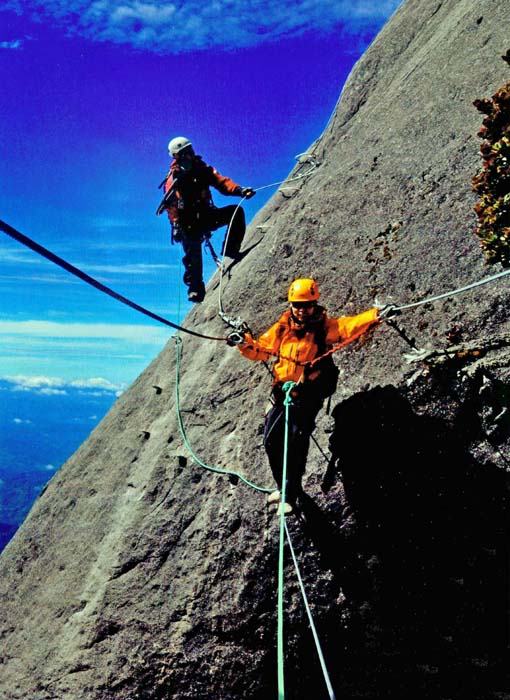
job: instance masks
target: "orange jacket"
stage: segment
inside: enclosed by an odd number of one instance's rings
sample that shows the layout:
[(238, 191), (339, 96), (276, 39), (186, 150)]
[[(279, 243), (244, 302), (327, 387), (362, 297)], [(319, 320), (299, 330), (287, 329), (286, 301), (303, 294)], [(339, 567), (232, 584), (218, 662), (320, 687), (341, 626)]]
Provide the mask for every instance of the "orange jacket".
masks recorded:
[[(286, 311), (279, 320), (256, 340), (248, 334), (244, 343), (238, 346), (239, 351), (247, 358), (253, 360), (268, 360), (275, 355), (279, 356), (273, 368), (274, 382), (298, 381), (302, 380), (306, 365), (316, 359), (319, 349), (315, 341), (315, 335), (312, 324), (324, 324), (326, 346), (330, 346), (343, 342), (352, 342), (378, 322), (378, 308), (373, 308), (358, 315), (335, 318), (330, 318), (322, 307), (319, 307), (317, 315), (304, 329), (293, 320), (290, 310)], [(314, 380), (313, 371), (308, 378)]]
[(210, 189), (212, 186), (224, 195), (240, 195), (240, 186), (231, 179), (222, 175), (214, 168), (204, 162), (200, 156), (195, 155), (192, 168), (188, 171), (183, 171), (175, 159), (171, 164), (170, 169), (165, 185), (165, 194), (174, 186), (174, 193), (167, 208), (170, 221), (188, 227), (198, 224), (201, 212), (214, 206)]

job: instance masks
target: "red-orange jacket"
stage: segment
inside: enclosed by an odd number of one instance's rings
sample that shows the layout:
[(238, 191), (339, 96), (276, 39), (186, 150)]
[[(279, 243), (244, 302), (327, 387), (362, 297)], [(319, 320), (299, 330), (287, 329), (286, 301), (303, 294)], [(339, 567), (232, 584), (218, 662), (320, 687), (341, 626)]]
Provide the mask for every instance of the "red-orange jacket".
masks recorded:
[[(275, 355), (279, 355), (273, 369), (275, 383), (290, 381), (298, 382), (303, 380), (306, 365), (318, 357), (319, 350), (316, 340), (313, 324), (324, 324), (326, 346), (332, 346), (338, 343), (354, 341), (378, 321), (378, 309), (374, 308), (354, 316), (330, 318), (324, 309), (319, 306), (318, 315), (304, 328), (293, 320), (290, 310), (286, 311), (279, 320), (256, 340), (248, 334), (244, 343), (238, 346), (239, 351), (247, 358), (253, 360), (268, 360)], [(307, 379), (314, 380), (313, 368)]]
[(212, 186), (224, 195), (240, 195), (241, 187), (231, 179), (222, 175), (213, 167), (205, 163), (199, 155), (195, 155), (193, 164), (190, 170), (186, 171), (182, 170), (177, 161), (172, 161), (165, 185), (165, 194), (174, 186), (174, 193), (167, 209), (169, 218), (172, 223), (178, 223), (183, 226), (191, 227), (199, 221), (201, 212), (214, 206), (210, 189)]

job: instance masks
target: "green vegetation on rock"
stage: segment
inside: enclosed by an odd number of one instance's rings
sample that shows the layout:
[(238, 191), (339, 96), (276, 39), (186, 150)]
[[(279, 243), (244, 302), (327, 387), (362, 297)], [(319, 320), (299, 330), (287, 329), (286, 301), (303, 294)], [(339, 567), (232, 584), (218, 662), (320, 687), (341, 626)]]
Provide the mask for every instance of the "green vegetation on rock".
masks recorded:
[[(510, 266), (510, 83), (507, 83), (494, 94), (491, 99), (476, 100), (473, 105), (481, 112), (486, 115), (478, 134), (483, 140), (480, 149), (483, 163), (481, 169), (472, 179), (473, 188), (478, 194), (480, 199), (474, 207), (479, 221), (475, 233), (481, 240), (480, 244), (485, 254), (486, 260), (489, 264), (501, 263), (505, 267)], [(503, 58), (510, 65), (510, 49)]]

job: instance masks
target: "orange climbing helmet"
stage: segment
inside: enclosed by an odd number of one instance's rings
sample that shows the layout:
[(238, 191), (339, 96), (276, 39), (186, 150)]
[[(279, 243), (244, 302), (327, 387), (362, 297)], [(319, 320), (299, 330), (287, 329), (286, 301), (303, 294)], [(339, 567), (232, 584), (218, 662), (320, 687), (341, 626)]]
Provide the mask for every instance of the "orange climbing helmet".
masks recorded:
[(303, 302), (316, 301), (319, 299), (320, 295), (317, 283), (313, 279), (307, 278), (301, 278), (293, 281), (289, 288), (288, 297), (288, 302)]

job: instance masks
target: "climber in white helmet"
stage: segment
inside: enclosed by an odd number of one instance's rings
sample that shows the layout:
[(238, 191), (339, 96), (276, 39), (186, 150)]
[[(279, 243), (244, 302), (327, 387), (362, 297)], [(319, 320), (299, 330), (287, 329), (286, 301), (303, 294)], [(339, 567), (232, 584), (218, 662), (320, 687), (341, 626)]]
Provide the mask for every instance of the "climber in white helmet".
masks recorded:
[(185, 268), (184, 281), (188, 288), (188, 299), (193, 302), (202, 302), (206, 293), (203, 279), (202, 242), (210, 237), (211, 232), (228, 225), (222, 251), (225, 256), (238, 260), (246, 226), (244, 209), (235, 205), (216, 207), (213, 202), (210, 188), (214, 187), (223, 195), (238, 196), (248, 199), (255, 195), (255, 189), (248, 187), (242, 187), (229, 178), (222, 175), (214, 168), (204, 162), (201, 156), (195, 154), (192, 143), (187, 137), (178, 136), (171, 139), (168, 145), (168, 150), (172, 160), (165, 184), (165, 197), (157, 213), (166, 210), (172, 227), (172, 241), (181, 242), (184, 252), (183, 263)]

